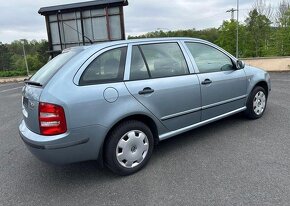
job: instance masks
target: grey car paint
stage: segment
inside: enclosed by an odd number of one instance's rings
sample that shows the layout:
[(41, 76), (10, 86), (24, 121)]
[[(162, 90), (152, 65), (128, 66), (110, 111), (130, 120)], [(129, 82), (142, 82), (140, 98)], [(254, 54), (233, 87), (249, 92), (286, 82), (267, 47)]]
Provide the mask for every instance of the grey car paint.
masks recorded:
[[(145, 107), (150, 111), (170, 130), (174, 130), (182, 128), (187, 126), (193, 124), (200, 122), (201, 111), (200, 110), (201, 104), (200, 99), (201, 97), (199, 83), (198, 79), (196, 75), (185, 75), (187, 76), (182, 76), (162, 78), (145, 80), (129, 81), (125, 83), (130, 93)], [(150, 94), (143, 95), (139, 95), (138, 91), (142, 91), (145, 87), (154, 88), (154, 93)], [(176, 104), (177, 100), (180, 103)], [(167, 82), (170, 81), (170, 84)]]
[[(60, 164), (97, 159), (101, 153), (104, 141), (110, 129), (123, 119), (138, 115), (150, 118), (157, 127), (157, 138), (161, 140), (171, 137), (189, 130), (245, 110), (247, 97), (257, 83), (264, 82), (268, 85), (269, 92), (271, 88), (269, 76), (265, 71), (247, 66), (243, 69), (205, 74), (200, 74), (193, 58), (186, 47), (185, 42), (202, 42), (218, 49), (227, 55), (235, 62), (237, 61), (233, 56), (220, 48), (206, 41), (188, 38), (168, 38), (164, 39), (147, 39), (141, 40), (119, 41), (83, 47), (80, 52), (69, 61), (41, 88), (30, 85), (26, 85), (23, 89), (23, 96), (27, 98), (29, 102), (35, 105), (24, 112), (24, 119), (19, 127), (20, 134), (30, 151), (43, 161)], [(177, 42), (181, 47), (188, 65), (190, 74), (182, 76), (136, 81), (130, 81), (130, 66), (132, 46), (138, 44), (159, 43), (161, 42)], [(98, 56), (109, 49), (128, 46), (124, 78), (121, 82), (82, 86), (79, 85), (80, 76), (89, 64)], [(61, 105), (65, 111), (68, 130), (65, 134), (50, 136), (40, 135), (38, 121), (38, 102), (46, 102)], [(138, 95), (139, 91), (146, 87), (152, 87), (156, 92), (149, 95)], [(199, 83), (209, 77), (213, 83), (204, 87)]]
[(198, 74), (198, 78), (202, 81), (209, 79), (212, 81), (211, 85), (201, 85), (202, 101), (202, 121), (206, 120), (225, 113), (238, 109), (245, 106), (247, 94), (247, 79), (244, 70), (235, 70), (233, 71), (225, 71), (219, 72)]

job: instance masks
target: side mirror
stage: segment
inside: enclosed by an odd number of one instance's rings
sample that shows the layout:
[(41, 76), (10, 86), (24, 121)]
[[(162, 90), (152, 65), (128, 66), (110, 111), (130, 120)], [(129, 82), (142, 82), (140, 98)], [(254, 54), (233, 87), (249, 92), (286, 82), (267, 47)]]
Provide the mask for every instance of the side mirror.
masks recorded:
[(237, 60), (236, 65), (237, 69), (241, 69), (245, 68), (245, 63), (243, 61), (239, 60)]

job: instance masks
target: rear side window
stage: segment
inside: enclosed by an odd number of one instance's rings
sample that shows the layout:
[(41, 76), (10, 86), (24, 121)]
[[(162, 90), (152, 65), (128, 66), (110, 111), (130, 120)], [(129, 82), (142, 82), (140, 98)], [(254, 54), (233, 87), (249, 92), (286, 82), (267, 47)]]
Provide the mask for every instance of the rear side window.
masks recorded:
[(53, 75), (67, 62), (81, 50), (75, 51), (77, 50), (72, 50), (74, 51), (63, 52), (65, 53), (60, 54), (54, 58), (45, 65), (33, 75), (30, 79), (30, 81), (32, 81), (40, 83), (42, 85), (46, 84)]
[(155, 78), (168, 77), (189, 74), (188, 66), (181, 50), (177, 43), (163, 43), (159, 44), (152, 44), (136, 46), (133, 46), (132, 54), (132, 58), (130, 72), (130, 80), (134, 80), (151, 78)]
[(200, 72), (200, 73), (217, 72), (224, 71), (233, 70), (233, 64), (231, 59), (226, 55), (217, 49), (208, 45), (207, 45), (200, 43), (186, 43), (186, 44), (195, 60), (196, 63)]
[(106, 83), (122, 81), (123, 79), (125, 65), (126, 53), (127, 49), (126, 47), (123, 47), (119, 48), (113, 49), (103, 53), (90, 63), (90, 64), (85, 70), (81, 77), (80, 81), (80, 85), (88, 85), (102, 83)]

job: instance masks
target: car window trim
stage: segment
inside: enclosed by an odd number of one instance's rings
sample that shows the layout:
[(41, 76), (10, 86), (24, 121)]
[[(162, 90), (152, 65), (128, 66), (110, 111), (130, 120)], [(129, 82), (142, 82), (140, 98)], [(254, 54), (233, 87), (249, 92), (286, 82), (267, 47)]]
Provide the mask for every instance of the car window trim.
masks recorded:
[(171, 78), (184, 76), (193, 75), (197, 75), (194, 73), (190, 73), (188, 74), (184, 74), (172, 76), (168, 76), (160, 77), (153, 78), (139, 79), (129, 80), (131, 79), (125, 80), (123, 81), (125, 82), (140, 81), (145, 81), (158, 79), (167, 78)]
[[(130, 58), (129, 60), (127, 55), (127, 61), (130, 60), (129, 65), (126, 65), (125, 71), (126, 70), (128, 70), (125, 76), (124, 81), (137, 81), (135, 80), (130, 80), (130, 75), (132, 58), (133, 48), (135, 46), (140, 47), (141, 51), (142, 51), (141, 54), (144, 61), (145, 62), (147, 62), (147, 61), (141, 47), (143, 45), (163, 44), (169, 43), (173, 43), (177, 44), (183, 57), (187, 67), (187, 73), (185, 74), (171, 76), (157, 77), (151, 77), (143, 79), (138, 80), (138, 81), (143, 80), (153, 79), (162, 78), (166, 78), (171, 77), (188, 75), (192, 74), (191, 72), (189, 63), (187, 57), (184, 52), (185, 52), (182, 47), (182, 46), (179, 41), (175, 40), (163, 41), (143, 42), (137, 43), (132, 43), (127, 47), (131, 47), (130, 51), (131, 53)], [(145, 63), (147, 68), (148, 70), (149, 68), (148, 64)], [(151, 75), (151, 71), (149, 74)], [(143, 52), (143, 56), (142, 54)]]
[[(148, 63), (146, 58), (145, 57), (144, 53), (140, 45), (137, 46), (137, 47), (141, 55), (146, 67), (149, 77), (150, 80), (152, 78), (151, 71), (150, 71)], [(133, 51), (132, 54), (133, 56)], [(131, 67), (129, 68), (131, 69)], [(131, 70), (129, 71), (131, 72)]]

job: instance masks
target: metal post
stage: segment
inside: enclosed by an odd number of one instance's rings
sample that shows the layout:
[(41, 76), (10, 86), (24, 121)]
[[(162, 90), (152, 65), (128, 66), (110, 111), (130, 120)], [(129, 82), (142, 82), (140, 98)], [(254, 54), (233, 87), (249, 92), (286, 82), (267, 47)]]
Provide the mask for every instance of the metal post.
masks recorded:
[(237, 0), (237, 30), (236, 45), (236, 58), (239, 58), (239, 0)]
[(109, 18), (110, 18), (109, 14), (108, 7), (105, 8), (106, 21), (107, 25), (106, 23), (107, 27), (108, 39), (110, 42), (112, 40), (111, 33), (110, 22)]
[(27, 76), (29, 76), (29, 70), (27, 61), (25, 49), (24, 45), (25, 41), (24, 40), (22, 41), (23, 45), (22, 43), (23, 49), (23, 51), (25, 63), (26, 64)]

